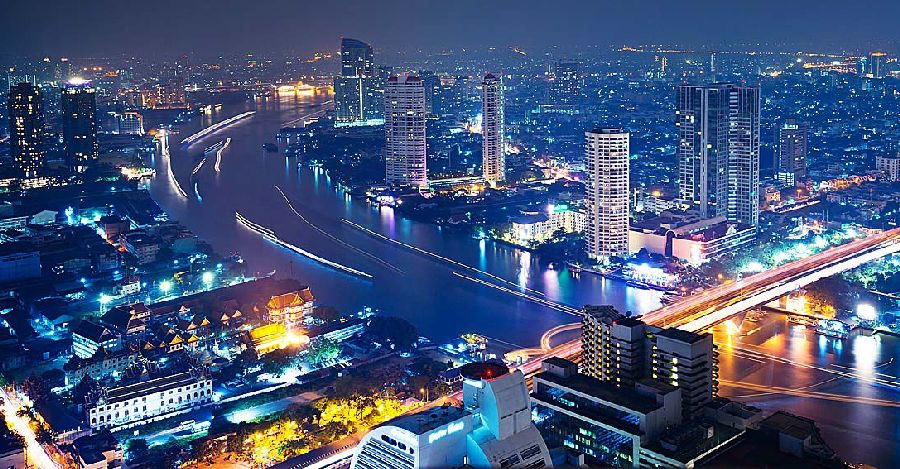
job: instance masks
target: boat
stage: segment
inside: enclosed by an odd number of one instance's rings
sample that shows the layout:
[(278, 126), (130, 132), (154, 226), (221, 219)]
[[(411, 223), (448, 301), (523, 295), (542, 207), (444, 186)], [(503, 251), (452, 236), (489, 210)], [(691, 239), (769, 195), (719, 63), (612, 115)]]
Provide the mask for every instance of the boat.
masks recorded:
[(227, 140), (222, 140), (214, 144), (205, 148), (202, 155), (206, 156), (217, 152), (225, 147), (227, 143)]

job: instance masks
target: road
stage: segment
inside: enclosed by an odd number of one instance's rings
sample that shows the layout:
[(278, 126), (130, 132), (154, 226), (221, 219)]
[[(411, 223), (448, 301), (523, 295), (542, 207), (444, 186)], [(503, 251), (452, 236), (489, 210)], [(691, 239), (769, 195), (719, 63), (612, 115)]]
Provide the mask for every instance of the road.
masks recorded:
[(60, 466), (50, 457), (45, 449), (37, 440), (35, 433), (31, 428), (27, 418), (18, 416), (17, 412), (26, 406), (4, 388), (0, 388), (0, 395), (3, 401), (3, 411), (6, 422), (11, 426), (12, 430), (23, 438), (26, 446), (26, 452), (28, 459), (34, 467), (45, 468), (56, 468)]
[(747, 277), (739, 281), (720, 285), (643, 315), (639, 318), (647, 323), (663, 327), (677, 327), (691, 331), (704, 330), (738, 313), (768, 302), (815, 281), (847, 270), (892, 253), (900, 252), (900, 227), (832, 248), (815, 255), (786, 264), (776, 268)]

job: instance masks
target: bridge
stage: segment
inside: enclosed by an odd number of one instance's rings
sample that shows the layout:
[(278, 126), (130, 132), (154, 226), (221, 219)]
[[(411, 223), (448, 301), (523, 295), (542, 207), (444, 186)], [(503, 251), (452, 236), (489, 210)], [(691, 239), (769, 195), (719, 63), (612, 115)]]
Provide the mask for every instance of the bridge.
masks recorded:
[(647, 323), (663, 327), (675, 327), (694, 332), (704, 330), (736, 314), (769, 302), (816, 281), (860, 266), (871, 261), (900, 251), (900, 228), (896, 228), (820, 252), (812, 256), (789, 263), (773, 269), (750, 276), (736, 282), (720, 285), (643, 315), (639, 318)]

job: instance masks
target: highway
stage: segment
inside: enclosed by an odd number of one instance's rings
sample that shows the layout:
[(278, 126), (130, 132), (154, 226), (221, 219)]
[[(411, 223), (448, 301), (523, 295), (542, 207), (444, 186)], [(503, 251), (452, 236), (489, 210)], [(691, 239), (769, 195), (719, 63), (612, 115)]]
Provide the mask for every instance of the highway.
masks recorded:
[(694, 332), (704, 330), (734, 315), (773, 300), (818, 280), (859, 266), (872, 260), (900, 251), (900, 227), (854, 241), (743, 279), (739, 281), (720, 285), (643, 315), (639, 318), (647, 323), (663, 327), (675, 327)]

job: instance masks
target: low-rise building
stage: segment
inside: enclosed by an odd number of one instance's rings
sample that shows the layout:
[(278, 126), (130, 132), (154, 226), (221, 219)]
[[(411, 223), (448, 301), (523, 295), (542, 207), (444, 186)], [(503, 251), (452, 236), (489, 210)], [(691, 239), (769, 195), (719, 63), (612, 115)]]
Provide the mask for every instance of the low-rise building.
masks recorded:
[(586, 227), (587, 217), (584, 212), (570, 209), (566, 204), (551, 204), (546, 211), (528, 211), (511, 218), (510, 228), (501, 234), (501, 239), (523, 246), (532, 246), (550, 240), (557, 232), (570, 233), (583, 233)]
[(64, 365), (63, 370), (65, 374), (66, 385), (71, 386), (75, 385), (87, 376), (97, 380), (101, 380), (111, 377), (115, 378), (136, 364), (140, 356), (138, 352), (127, 350), (108, 352), (104, 350), (99, 350), (95, 355), (86, 359), (74, 356)]
[(85, 360), (92, 357), (100, 350), (113, 351), (120, 349), (120, 337), (104, 326), (88, 320), (83, 320), (72, 330), (72, 345), (74, 355)]
[(42, 270), (40, 254), (38, 250), (32, 248), (28, 243), (18, 242), (0, 244), (0, 283), (10, 282), (41, 277)]
[(183, 372), (167, 376), (122, 386), (105, 389), (95, 398), (93, 402), (85, 407), (89, 425), (94, 428), (120, 427), (154, 417), (208, 403), (212, 400), (212, 381), (204, 375), (187, 372)]
[(885, 178), (891, 181), (900, 181), (900, 153), (893, 156), (884, 156), (880, 155), (876, 156), (876, 170), (884, 172)]
[(300, 324), (305, 316), (311, 314), (314, 308), (314, 297), (308, 286), (299, 290), (278, 295), (271, 297), (266, 305), (267, 314), (270, 322), (281, 323), (289, 327)]
[(649, 252), (686, 260), (696, 265), (702, 264), (739, 251), (741, 247), (753, 244), (757, 231), (750, 225), (728, 222), (722, 217), (703, 220), (684, 214), (670, 214), (632, 223), (629, 234), (629, 250), (635, 253), (644, 249)]
[(150, 263), (155, 262), (160, 248), (157, 241), (144, 232), (140, 231), (133, 231), (121, 235), (121, 244), (126, 250), (137, 258), (139, 265), (144, 265)]

